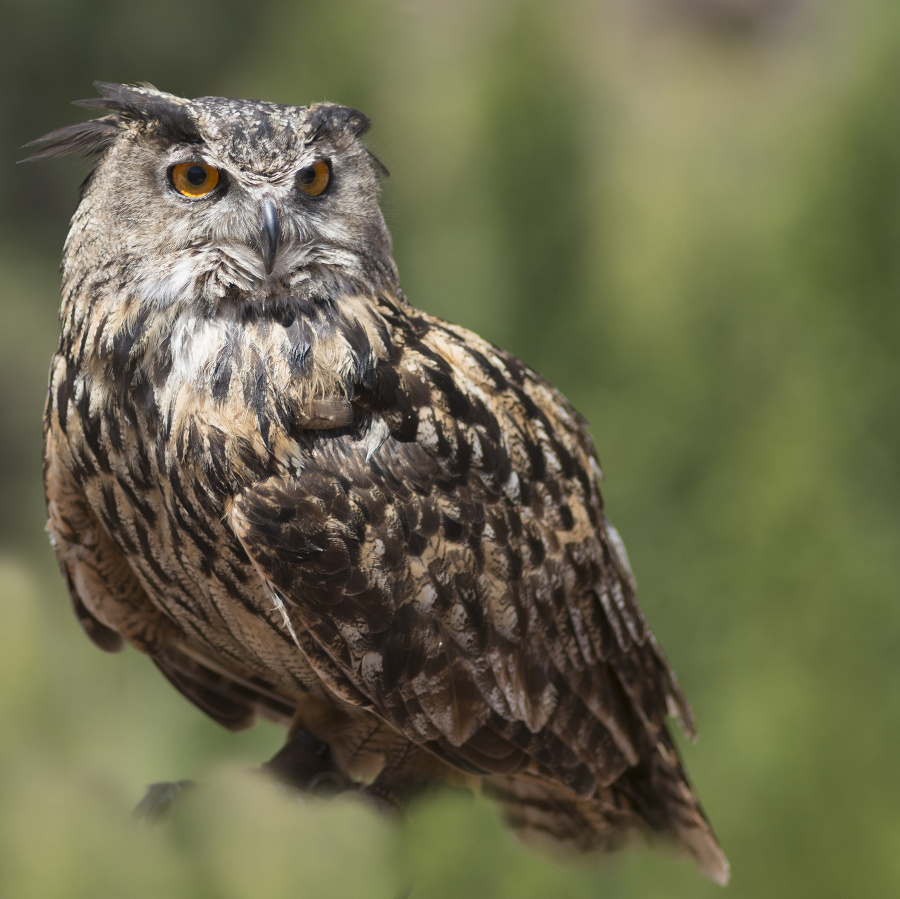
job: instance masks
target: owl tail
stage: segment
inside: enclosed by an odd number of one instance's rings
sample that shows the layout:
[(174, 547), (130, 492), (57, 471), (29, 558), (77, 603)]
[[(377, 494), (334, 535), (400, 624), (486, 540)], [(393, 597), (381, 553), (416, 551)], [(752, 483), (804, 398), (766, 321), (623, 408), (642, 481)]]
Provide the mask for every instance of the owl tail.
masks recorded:
[(724, 887), (729, 878), (729, 864), (688, 782), (668, 735), (664, 733), (664, 739), (655, 758), (625, 772), (615, 781), (588, 798), (579, 797), (559, 785), (524, 776), (494, 776), (484, 779), (484, 792), (498, 803), (509, 827), (525, 842), (541, 845), (557, 854), (561, 851), (594, 854), (612, 852), (635, 840), (666, 844), (693, 860), (702, 874)]

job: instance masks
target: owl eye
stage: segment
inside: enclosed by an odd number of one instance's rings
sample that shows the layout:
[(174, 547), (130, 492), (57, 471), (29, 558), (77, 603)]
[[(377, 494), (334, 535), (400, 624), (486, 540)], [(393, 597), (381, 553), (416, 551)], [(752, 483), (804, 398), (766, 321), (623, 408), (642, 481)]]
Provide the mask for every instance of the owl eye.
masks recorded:
[(331, 166), (329, 161), (324, 159), (317, 159), (309, 166), (305, 167), (298, 172), (295, 179), (299, 188), (310, 197), (317, 197), (324, 193), (330, 183), (331, 173)]
[(175, 165), (170, 171), (171, 182), (176, 191), (184, 196), (191, 198), (203, 197), (213, 191), (219, 182), (220, 178), (219, 170), (212, 166), (198, 162), (189, 162)]

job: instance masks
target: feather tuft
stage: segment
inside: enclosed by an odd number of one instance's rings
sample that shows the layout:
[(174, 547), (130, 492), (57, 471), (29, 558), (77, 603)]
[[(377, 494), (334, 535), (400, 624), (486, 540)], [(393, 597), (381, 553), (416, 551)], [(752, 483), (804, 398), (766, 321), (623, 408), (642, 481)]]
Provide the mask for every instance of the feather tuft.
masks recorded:
[(21, 161), (26, 162), (75, 154), (85, 156), (99, 155), (109, 148), (124, 123), (140, 122), (171, 142), (197, 143), (202, 141), (198, 127), (191, 113), (188, 101), (157, 90), (151, 86), (131, 86), (96, 81), (95, 85), (103, 97), (74, 101), (75, 106), (106, 110), (110, 115), (58, 129), (24, 145), (26, 147), (45, 145)]
[(27, 162), (70, 155), (90, 156), (102, 153), (112, 144), (119, 127), (114, 116), (108, 116), (56, 129), (41, 137), (26, 143), (24, 147), (42, 146), (20, 162)]

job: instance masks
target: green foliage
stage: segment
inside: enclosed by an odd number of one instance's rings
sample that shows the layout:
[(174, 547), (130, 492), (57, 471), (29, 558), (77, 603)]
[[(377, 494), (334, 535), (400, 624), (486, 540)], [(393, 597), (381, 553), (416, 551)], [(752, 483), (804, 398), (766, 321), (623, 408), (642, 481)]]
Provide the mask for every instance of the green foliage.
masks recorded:
[[(485, 334), (546, 373), (590, 420), (608, 477), (606, 506), (629, 546), (647, 614), (691, 697), (702, 736), (684, 757), (733, 866), (731, 897), (895, 896), (900, 890), (900, 783), (895, 756), (900, 739), (900, 415), (900, 119), (897, 11), (888, 0), (839, 5), (801, 3), (781, 27), (722, 29), (664, 2), (457, 3), (366, 2), (157, 5), (97, 0), (7, 2), (3, 159), (11, 165), (20, 143), (80, 117), (66, 101), (90, 94), (92, 79), (146, 81), (183, 94), (219, 93), (301, 103), (327, 98), (363, 108), (374, 120), (369, 144), (394, 173), (384, 191), (404, 288), (413, 303)], [(277, 750), (281, 734), (271, 726), (229, 735), (196, 713), (136, 652), (104, 657), (79, 633), (41, 530), (40, 413), (56, 330), (57, 259), (84, 165), (65, 162), (11, 169), (1, 181), (0, 480), (0, 895), (20, 897), (283, 896), (450, 897), (693, 897), (719, 894), (687, 865), (639, 850), (598, 866), (548, 861), (513, 844), (488, 804), (451, 795), (423, 802), (402, 822), (386, 821), (358, 802), (299, 802), (244, 772)], [(186, 777), (204, 782), (166, 827), (139, 828), (129, 816), (147, 781)]]

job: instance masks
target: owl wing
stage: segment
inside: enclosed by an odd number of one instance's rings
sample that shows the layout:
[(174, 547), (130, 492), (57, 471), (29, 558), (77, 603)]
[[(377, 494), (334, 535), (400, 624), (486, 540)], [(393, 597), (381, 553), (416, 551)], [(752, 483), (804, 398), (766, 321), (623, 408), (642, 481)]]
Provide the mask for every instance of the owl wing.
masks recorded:
[(423, 317), (413, 319), (392, 366), (378, 369), (372, 383), (356, 393), (359, 429), (318, 437), (299, 476), (273, 476), (237, 495), (230, 515), (234, 530), (285, 615), (285, 624), (324, 681), (345, 700), (369, 708), (402, 733), (460, 769), (480, 773), (512, 774), (525, 771), (565, 784), (585, 796), (638, 763), (647, 744), (655, 745), (668, 709), (691, 727), (688, 707), (640, 611), (623, 549), (603, 514), (597, 484), (599, 471), (582, 421), (556, 392), (520, 363), (466, 332)]

